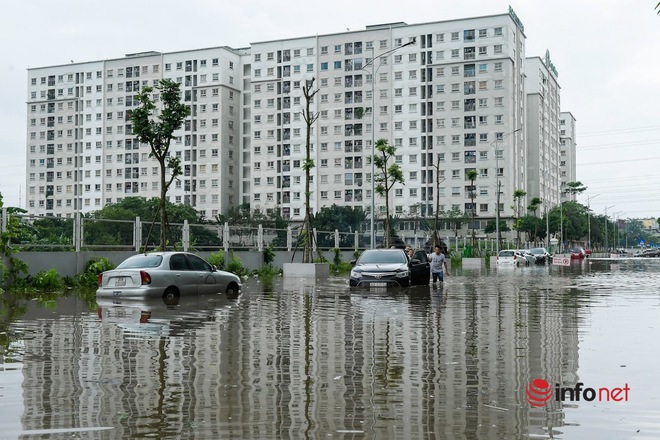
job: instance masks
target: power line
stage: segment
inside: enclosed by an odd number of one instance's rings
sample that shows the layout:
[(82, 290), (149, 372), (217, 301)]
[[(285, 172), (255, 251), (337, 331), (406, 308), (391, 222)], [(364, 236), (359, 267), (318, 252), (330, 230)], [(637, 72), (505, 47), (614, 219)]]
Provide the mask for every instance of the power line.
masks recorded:
[(660, 159), (660, 156), (654, 156), (656, 157), (651, 157), (641, 158), (622, 160), (604, 161), (600, 162), (584, 163), (579, 164), (579, 166), (589, 166), (593, 165), (610, 164), (614, 163), (633, 162), (642, 162), (640, 161), (646, 162), (650, 160), (655, 160)]
[(633, 142), (619, 143), (612, 144), (592, 145), (578, 147), (576, 151), (578, 154), (580, 151), (598, 149), (600, 150), (603, 149), (626, 148), (624, 147), (647, 145), (652, 145), (660, 142), (660, 139), (650, 139), (652, 140), (637, 141)]
[(591, 132), (587, 132), (583, 134), (578, 134), (578, 137), (587, 137), (603, 135), (610, 134), (620, 134), (636, 132), (657, 130), (660, 129), (660, 125), (655, 126), (650, 126), (630, 128), (617, 129), (598, 131)]

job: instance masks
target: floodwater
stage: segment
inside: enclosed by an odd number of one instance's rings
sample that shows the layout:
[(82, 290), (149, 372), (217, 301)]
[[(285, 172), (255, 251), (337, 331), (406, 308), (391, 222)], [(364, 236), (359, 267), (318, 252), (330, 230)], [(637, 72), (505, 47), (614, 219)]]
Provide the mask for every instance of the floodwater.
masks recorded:
[[(657, 374), (660, 357), (660, 259), (576, 262), (572, 267), (533, 267), (454, 270), (441, 287), (351, 291), (344, 277), (317, 281), (279, 278), (271, 282), (247, 281), (241, 297), (229, 301), (220, 296), (183, 299), (178, 306), (167, 306), (160, 301), (89, 304), (74, 295), (50, 302), (4, 300), (0, 320), (0, 439), (136, 439), (523, 439), (641, 439), (660, 438), (660, 387)], [(572, 388), (562, 393), (554, 387)]]

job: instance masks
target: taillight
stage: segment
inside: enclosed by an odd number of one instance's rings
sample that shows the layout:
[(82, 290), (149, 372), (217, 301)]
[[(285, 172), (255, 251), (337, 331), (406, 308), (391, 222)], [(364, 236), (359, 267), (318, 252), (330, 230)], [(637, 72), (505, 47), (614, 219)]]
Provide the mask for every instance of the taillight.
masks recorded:
[(144, 271), (140, 271), (141, 284), (143, 285), (147, 284), (151, 284), (151, 277), (148, 273)]
[(497, 256), (496, 259), (496, 261), (499, 261), (499, 256)]
[(98, 276), (97, 280), (98, 282), (98, 286), (99, 288), (102, 287), (103, 273), (100, 273)]
[(514, 255), (513, 260), (516, 261), (517, 257), (518, 256)]

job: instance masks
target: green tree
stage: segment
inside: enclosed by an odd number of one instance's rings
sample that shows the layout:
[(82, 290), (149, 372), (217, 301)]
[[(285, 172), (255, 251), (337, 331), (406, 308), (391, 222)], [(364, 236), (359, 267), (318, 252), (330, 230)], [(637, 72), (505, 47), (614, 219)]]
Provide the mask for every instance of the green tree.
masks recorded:
[(458, 230), (462, 228), (462, 226), (466, 219), (464, 212), (457, 208), (454, 207), (450, 210), (442, 213), (443, 215), (443, 219), (449, 223), (449, 228), (454, 231), (455, 237), (459, 236), (458, 235)]
[[(160, 165), (160, 200), (159, 209), (161, 225), (160, 248), (163, 252), (166, 248), (166, 226), (168, 222), (168, 216), (166, 208), (167, 193), (170, 186), (177, 177), (182, 174), (180, 159), (174, 155), (170, 155), (170, 144), (174, 137), (174, 132), (181, 128), (185, 119), (190, 115), (190, 107), (180, 102), (180, 87), (178, 83), (169, 79), (163, 79), (154, 87), (149, 86), (143, 87), (141, 92), (135, 97), (139, 107), (134, 110), (130, 116), (132, 123), (133, 132), (140, 143), (148, 144), (151, 150), (150, 157), (154, 157)], [(159, 100), (162, 104), (159, 109), (156, 104), (157, 100), (154, 95), (158, 93), (160, 96)], [(170, 171), (169, 178), (167, 174), (167, 167)]]
[(375, 167), (379, 174), (374, 178), (377, 185), (375, 190), (378, 195), (385, 197), (386, 211), (384, 226), (384, 239), (385, 247), (388, 248), (392, 245), (392, 235), (391, 220), (389, 202), (389, 195), (390, 191), (395, 184), (404, 184), (403, 172), (400, 166), (395, 163), (388, 165), (389, 161), (396, 155), (396, 147), (389, 145), (387, 140), (383, 139), (379, 139), (375, 146), (377, 153), (373, 158)]
[[(362, 207), (339, 206), (335, 204), (329, 207), (323, 207), (314, 217), (314, 224), (319, 231), (328, 231), (332, 232), (336, 229), (342, 232), (353, 232), (362, 229), (363, 225), (366, 220), (366, 214)], [(352, 247), (354, 243), (354, 238), (343, 233), (340, 237), (340, 247)], [(318, 244), (323, 247), (334, 247), (334, 239), (331, 243), (327, 237), (324, 241), (321, 237)]]
[(313, 245), (312, 242), (313, 238), (312, 229), (312, 218), (310, 202), (311, 195), (310, 184), (310, 174), (311, 170), (315, 165), (311, 155), (311, 134), (312, 126), (319, 117), (319, 112), (315, 113), (311, 111), (311, 104), (315, 95), (318, 93), (318, 89), (313, 90), (314, 78), (307, 80), (305, 85), (302, 89), (306, 104), (302, 114), (306, 124), (305, 160), (303, 164), (303, 168), (305, 172), (305, 215), (303, 223), (304, 247), (302, 261), (304, 263), (311, 263), (313, 259), (312, 254)]
[(520, 246), (521, 241), (520, 237), (521, 227), (520, 221), (522, 214), (522, 200), (527, 194), (527, 192), (521, 189), (515, 189), (513, 195), (515, 205), (512, 207), (516, 214), (516, 218), (513, 225), (513, 229), (517, 231), (517, 246)]
[(466, 177), (470, 182), (470, 188), (469, 193), (471, 201), (471, 211), (470, 209), (471, 217), (472, 242), (472, 246), (474, 249), (476, 240), (475, 231), (475, 221), (476, 207), (475, 202), (476, 192), (475, 181), (478, 175), (476, 169), (471, 169), (467, 172)]
[[(493, 219), (488, 221), (486, 226), (484, 229), (484, 233), (486, 234), (495, 233), (497, 230), (496, 224), (496, 220)], [(510, 230), (509, 226), (505, 220), (500, 219), (499, 230), (501, 232), (509, 232)]]
[(542, 200), (538, 197), (533, 197), (530, 202), (527, 209), (531, 212), (533, 217), (535, 218), (534, 225), (533, 236), (533, 240), (535, 244), (537, 243), (539, 222), (537, 220), (536, 214), (539, 207), (542, 203)]
[(588, 189), (589, 188), (585, 186), (579, 181), (575, 181), (573, 182), (567, 182), (564, 187), (563, 192), (563, 193), (572, 195), (573, 196), (577, 194), (580, 194)]

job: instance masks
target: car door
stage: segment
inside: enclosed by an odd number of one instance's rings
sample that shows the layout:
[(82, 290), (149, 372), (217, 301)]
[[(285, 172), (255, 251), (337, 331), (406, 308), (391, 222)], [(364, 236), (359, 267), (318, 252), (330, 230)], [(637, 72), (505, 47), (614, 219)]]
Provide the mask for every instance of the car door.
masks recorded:
[(202, 295), (209, 295), (224, 292), (225, 288), (222, 284), (222, 280), (218, 272), (214, 271), (210, 264), (209, 264), (201, 258), (195, 255), (187, 254), (187, 256), (191, 263), (197, 275), (198, 289), (198, 293)]
[(413, 255), (413, 260), (419, 260), (419, 263), (411, 263), (411, 280), (412, 284), (417, 285), (428, 284), (430, 279), (430, 262), (426, 253), (422, 250), (416, 250)]
[(198, 276), (184, 253), (177, 253), (170, 256), (169, 265), (172, 277), (179, 290), (180, 295), (196, 295), (198, 291)]

